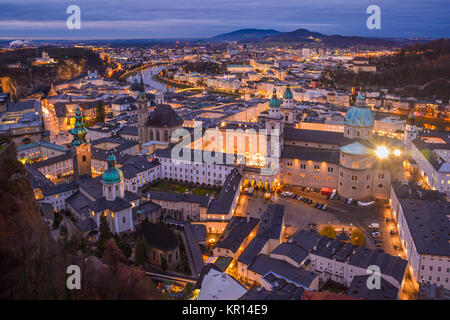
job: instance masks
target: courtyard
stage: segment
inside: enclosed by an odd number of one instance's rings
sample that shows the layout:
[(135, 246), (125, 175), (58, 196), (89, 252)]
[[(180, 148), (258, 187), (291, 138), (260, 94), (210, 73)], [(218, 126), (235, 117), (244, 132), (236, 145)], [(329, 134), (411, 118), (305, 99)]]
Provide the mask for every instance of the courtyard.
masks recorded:
[(177, 193), (191, 192), (196, 195), (201, 196), (209, 196), (212, 194), (216, 199), (221, 188), (216, 188), (212, 189), (193, 184), (177, 182), (174, 182), (166, 180), (160, 180), (151, 183), (144, 186), (142, 192), (145, 193), (151, 190), (156, 191), (170, 192)]

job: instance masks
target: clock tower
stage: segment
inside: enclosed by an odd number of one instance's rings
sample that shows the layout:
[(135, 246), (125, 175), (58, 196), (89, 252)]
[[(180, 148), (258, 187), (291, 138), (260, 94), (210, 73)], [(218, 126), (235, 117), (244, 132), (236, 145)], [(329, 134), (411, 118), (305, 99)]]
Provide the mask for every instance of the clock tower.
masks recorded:
[(91, 166), (91, 147), (90, 143), (86, 140), (87, 131), (82, 120), (82, 113), (79, 106), (77, 106), (75, 114), (76, 114), (76, 120), (74, 128), (70, 131), (73, 136), (72, 145), (73, 162), (74, 174), (77, 177), (85, 174), (92, 175)]

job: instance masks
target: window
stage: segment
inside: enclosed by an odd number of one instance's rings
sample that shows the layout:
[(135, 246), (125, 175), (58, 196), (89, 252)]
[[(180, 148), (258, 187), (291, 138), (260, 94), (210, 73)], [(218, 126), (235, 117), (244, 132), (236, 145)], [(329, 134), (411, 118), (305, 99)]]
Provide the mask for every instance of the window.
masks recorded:
[(315, 171), (319, 171), (320, 169), (320, 165), (314, 165), (314, 169)]
[(352, 181), (357, 181), (357, 176), (352, 176)]
[(334, 168), (332, 167), (328, 167), (328, 172), (332, 173), (334, 170)]
[(300, 168), (304, 170), (306, 169), (306, 164), (300, 164)]
[(124, 225), (126, 221), (126, 218), (124, 216), (123, 219), (122, 218)]
[(379, 179), (384, 179), (384, 174), (381, 173), (378, 175)]
[(378, 188), (383, 188), (383, 186), (384, 185), (380, 184), (379, 183)]
[(354, 161), (352, 163), (352, 168), (358, 168), (359, 166), (358, 162)]

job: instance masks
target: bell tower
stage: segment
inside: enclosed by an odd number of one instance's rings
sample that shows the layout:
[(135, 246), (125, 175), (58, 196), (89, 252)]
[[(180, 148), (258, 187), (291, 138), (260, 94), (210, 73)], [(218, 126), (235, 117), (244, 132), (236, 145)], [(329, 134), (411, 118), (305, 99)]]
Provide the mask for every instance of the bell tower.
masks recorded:
[(77, 106), (75, 114), (76, 116), (76, 120), (74, 128), (70, 131), (73, 136), (72, 145), (73, 161), (74, 175), (77, 177), (85, 174), (92, 175), (91, 164), (91, 147), (90, 143), (86, 140), (87, 131), (82, 120), (82, 113), (79, 106)]
[(277, 97), (276, 89), (274, 89), (271, 100), (269, 102), (269, 107), (268, 116), (266, 120), (266, 133), (267, 157), (273, 157), (280, 158), (283, 145), (283, 135), (284, 129), (283, 118), (280, 110), (281, 102)]
[(417, 138), (418, 134), (415, 118), (413, 111), (411, 110), (407, 117), (405, 129), (404, 142), (406, 144), (408, 144), (413, 140)]
[(289, 85), (288, 85), (283, 95), (283, 99), (281, 107), (281, 111), (283, 118), (283, 122), (290, 126), (294, 125), (295, 121), (294, 108), (294, 103), (293, 94), (291, 90)]
[(141, 76), (139, 93), (137, 95), (138, 117), (138, 130), (139, 144), (141, 145), (147, 141), (148, 139), (147, 140), (146, 124), (149, 116), (148, 109), (148, 100), (147, 95), (143, 81), (142, 74)]

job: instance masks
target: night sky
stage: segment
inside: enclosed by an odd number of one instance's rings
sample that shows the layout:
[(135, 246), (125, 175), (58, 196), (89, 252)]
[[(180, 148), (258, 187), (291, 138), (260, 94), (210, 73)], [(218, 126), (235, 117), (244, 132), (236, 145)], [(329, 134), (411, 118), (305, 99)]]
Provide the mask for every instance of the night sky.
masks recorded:
[[(37, 39), (102, 39), (125, 38), (196, 38), (209, 37), (243, 28), (252, 28), (275, 29), (279, 31), (290, 31), (301, 28), (328, 34), (355, 35), (379, 37), (392, 37), (427, 38), (450, 37), (450, 0), (310, 0), (147, 0), (84, 0), (80, 1), (52, 0), (0, 0), (0, 39), (14, 39), (18, 38)], [(372, 4), (380, 5), (381, 11), (381, 30), (369, 30), (366, 26), (366, 8)], [(66, 21), (69, 15), (65, 11), (72, 3), (81, 7), (81, 30), (70, 30), (66, 28)]]

